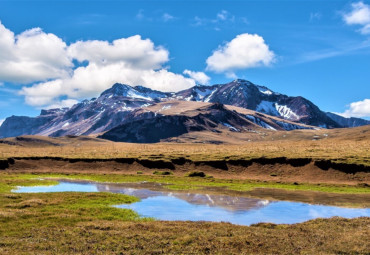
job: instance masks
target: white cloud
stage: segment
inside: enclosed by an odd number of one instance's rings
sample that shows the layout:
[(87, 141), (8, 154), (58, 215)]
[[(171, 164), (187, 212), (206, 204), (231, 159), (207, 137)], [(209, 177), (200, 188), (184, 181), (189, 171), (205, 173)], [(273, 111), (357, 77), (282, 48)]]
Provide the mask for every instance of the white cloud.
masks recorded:
[(163, 21), (165, 22), (175, 19), (175, 17), (167, 13), (164, 13), (162, 16)]
[(169, 52), (162, 47), (155, 47), (153, 42), (148, 39), (142, 39), (140, 35), (136, 35), (131, 37), (115, 40), (111, 43), (104, 41), (92, 40), (94, 41), (79, 41), (70, 45), (68, 48), (68, 55), (73, 58), (79, 61), (87, 61), (92, 62), (98, 65), (107, 65), (117, 63), (124, 63), (128, 67), (133, 67), (141, 69), (156, 69), (161, 67), (163, 63), (167, 62), (169, 58)]
[(231, 19), (229, 20), (234, 20), (235, 17), (229, 14), (231, 13), (227, 12), (229, 11), (223, 10), (218, 13), (217, 14), (217, 20), (225, 21), (226, 20)]
[(348, 109), (343, 113), (338, 114), (344, 117), (370, 117), (370, 99), (363, 99), (365, 100), (361, 101), (354, 102), (349, 105), (349, 109)]
[(266, 45), (264, 39), (260, 36), (256, 34), (252, 34), (244, 33), (246, 34), (241, 34), (229, 42), (215, 50), (211, 56), (206, 60), (207, 64), (207, 70), (214, 71), (219, 73), (224, 72), (228, 74), (228, 76), (235, 76), (233, 71), (240, 69), (252, 68), (253, 67), (270, 65), (274, 60), (275, 54), (271, 51), (269, 49), (268, 45)]
[(362, 25), (362, 27), (359, 31), (363, 34), (370, 34), (370, 6), (361, 2), (356, 2), (358, 3), (353, 3), (351, 6), (352, 8), (350, 12), (346, 13), (343, 14), (343, 19), (347, 25)]
[(0, 81), (6, 82), (23, 83), (28, 83), (37, 81), (41, 81), (52, 78), (58, 78), (67, 75), (72, 66), (72, 62), (66, 53), (67, 45), (59, 38), (53, 34), (45, 33), (39, 28), (35, 28), (25, 31), (17, 36), (0, 22)]
[(366, 25), (361, 28), (360, 31), (362, 34), (370, 34), (370, 23)]
[(5, 119), (0, 119), (0, 128), (3, 123), (4, 123)]
[(65, 108), (69, 108), (78, 103), (79, 102), (78, 100), (70, 99), (65, 99), (67, 100), (62, 100), (53, 104), (49, 105), (43, 109), (50, 109)]
[(195, 85), (195, 81), (178, 74), (175, 74), (164, 69), (157, 70), (149, 69), (140, 69), (127, 66), (125, 62), (120, 62), (104, 65), (99, 65), (93, 62), (87, 66), (77, 68), (70, 77), (37, 84), (31, 87), (24, 87), (20, 93), (25, 96), (27, 104), (40, 107), (52, 104), (58, 104), (54, 101), (61, 96), (66, 96), (71, 99), (78, 99), (94, 97), (101, 93), (104, 90), (109, 88), (115, 83), (123, 83), (131, 85), (142, 85), (154, 89), (164, 91), (176, 91), (188, 88)]
[(240, 17), (238, 18), (226, 10), (220, 10), (222, 11), (218, 12), (214, 18), (207, 18), (203, 17), (195, 16), (193, 20), (193, 26), (210, 26), (217, 31), (219, 31), (222, 29), (219, 27), (225, 28), (230, 25), (237, 22), (243, 25), (248, 24), (248, 20), (244, 17)]
[[(68, 45), (61, 39), (53, 34), (45, 33), (39, 28), (34, 28), (16, 35), (0, 23), (0, 82), (29, 83), (33, 84), (23, 87), (19, 94), (24, 95), (26, 103), (30, 105), (44, 108), (57, 107), (65, 107), (73, 105), (77, 100), (97, 96), (104, 90), (111, 87), (116, 82), (132, 85), (142, 85), (154, 89), (164, 91), (176, 91), (185, 89), (195, 85), (197, 79), (205, 79), (199, 74), (194, 74), (197, 78), (187, 77), (171, 72), (164, 67), (169, 60), (169, 52), (161, 46), (157, 46), (149, 39), (142, 39), (140, 35), (115, 40), (111, 42), (98, 40), (80, 41)], [(84, 65), (74, 65), (74, 60), (80, 61)]]
[(183, 74), (188, 75), (189, 77), (193, 79), (197, 82), (201, 84), (209, 84), (210, 78), (211, 77), (207, 76), (204, 72), (198, 72), (192, 71), (185, 69), (187, 70), (184, 70)]

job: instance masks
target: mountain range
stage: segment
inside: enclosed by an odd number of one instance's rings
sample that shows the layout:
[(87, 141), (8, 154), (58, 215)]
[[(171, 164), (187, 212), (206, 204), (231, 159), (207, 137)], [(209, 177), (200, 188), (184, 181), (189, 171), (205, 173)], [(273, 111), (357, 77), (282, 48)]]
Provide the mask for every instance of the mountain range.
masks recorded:
[(175, 93), (157, 91), (141, 86), (131, 86), (117, 83), (102, 93), (99, 97), (83, 101), (69, 108), (42, 110), (40, 115), (36, 117), (16, 116), (8, 117), (0, 128), (0, 138), (11, 137), (23, 135), (39, 135), (56, 137), (70, 135), (76, 136), (85, 135), (93, 135), (116, 141), (135, 142), (155, 142), (191, 132), (208, 131), (215, 133), (222, 132), (224, 128), (234, 132), (249, 132), (261, 129), (278, 130), (355, 127), (370, 124), (370, 121), (357, 118), (347, 118), (331, 113), (321, 111), (318, 107), (308, 100), (302, 97), (292, 97), (272, 91), (266, 87), (257, 85), (245, 80), (238, 79), (228, 83), (209, 86), (200, 85)]

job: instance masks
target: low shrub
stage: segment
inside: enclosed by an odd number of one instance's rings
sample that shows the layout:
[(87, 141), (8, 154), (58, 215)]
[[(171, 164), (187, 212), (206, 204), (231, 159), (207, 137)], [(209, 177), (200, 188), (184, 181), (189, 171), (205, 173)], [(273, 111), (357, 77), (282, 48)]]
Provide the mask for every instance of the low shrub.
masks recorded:
[(153, 174), (156, 175), (172, 175), (173, 173), (169, 171), (154, 171)]
[(206, 177), (206, 174), (204, 172), (200, 171), (194, 171), (187, 173), (186, 176), (189, 177)]

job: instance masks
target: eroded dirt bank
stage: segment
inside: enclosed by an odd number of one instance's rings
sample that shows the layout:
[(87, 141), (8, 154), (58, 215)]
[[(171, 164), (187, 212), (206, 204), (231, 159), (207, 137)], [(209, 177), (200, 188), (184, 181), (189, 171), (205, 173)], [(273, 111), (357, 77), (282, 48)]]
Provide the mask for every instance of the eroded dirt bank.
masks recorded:
[(72, 159), (57, 157), (18, 157), (5, 160), (0, 160), (0, 169), (5, 171), (52, 173), (111, 173), (134, 174), (141, 170), (145, 174), (151, 174), (155, 170), (171, 170), (175, 176), (183, 176), (190, 171), (202, 171), (217, 178), (230, 179), (238, 179), (242, 180), (247, 179), (267, 181), (342, 184), (360, 184), (358, 183), (370, 184), (370, 167), (362, 165), (337, 163), (329, 160), (313, 160), (305, 158), (294, 158), (290, 159), (282, 157), (276, 158), (257, 158), (249, 160), (200, 161), (193, 161), (183, 158), (174, 159), (170, 161), (156, 160), (144, 160), (132, 158), (100, 159)]

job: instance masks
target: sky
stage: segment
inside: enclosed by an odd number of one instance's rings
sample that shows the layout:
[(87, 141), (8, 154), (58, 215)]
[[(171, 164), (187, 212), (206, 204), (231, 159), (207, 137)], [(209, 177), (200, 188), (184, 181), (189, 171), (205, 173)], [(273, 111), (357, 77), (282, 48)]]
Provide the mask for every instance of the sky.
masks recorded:
[(178, 91), (199, 84), (227, 83), (237, 78), (245, 79), (257, 84), (266, 86), (274, 91), (292, 96), (302, 96), (310, 100), (322, 110), (338, 113), (347, 117), (359, 117), (370, 119), (370, 1), (288, 1), (247, 1), (174, 0), (168, 1), (109, 1), (58, 0), (38, 1), (0, 0), (0, 123), (10, 115), (37, 116), (41, 109), (70, 106), (84, 99), (95, 97), (117, 82), (133, 85), (141, 85), (163, 91)]

